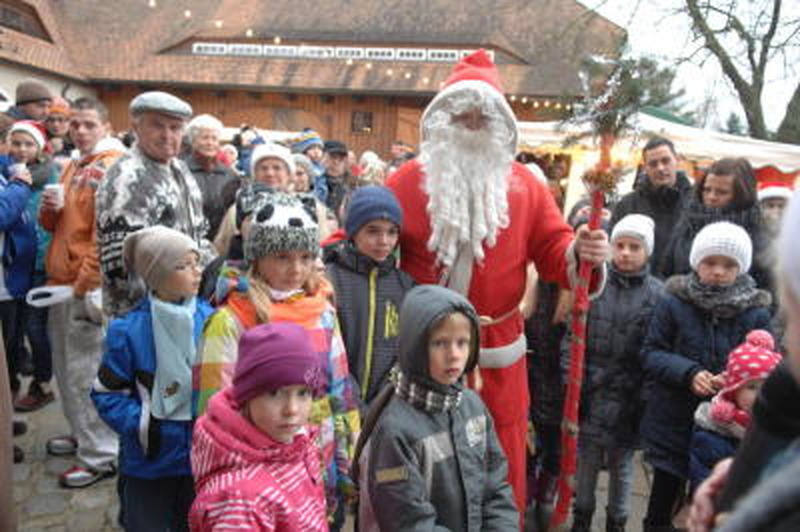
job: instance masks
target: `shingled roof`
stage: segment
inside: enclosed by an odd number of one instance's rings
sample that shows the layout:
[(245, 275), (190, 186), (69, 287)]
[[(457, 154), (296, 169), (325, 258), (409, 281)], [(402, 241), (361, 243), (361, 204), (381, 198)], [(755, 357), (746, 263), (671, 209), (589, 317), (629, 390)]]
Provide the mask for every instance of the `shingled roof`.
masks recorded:
[[(429, 62), (398, 63), (367, 69), (362, 61), (347, 66), (342, 61), (193, 55), (193, 42), (270, 43), (276, 35), (286, 44), (385, 46), (399, 47), (486, 48), (494, 51), (508, 94), (578, 94), (580, 62), (589, 54), (614, 54), (625, 31), (573, 0), (282, 0), (168, 0), (61, 1), (29, 0), (45, 19), (58, 21), (47, 26), (59, 41), (53, 46), (64, 56), (46, 59), (23, 57), (36, 67), (96, 82), (189, 85), (255, 90), (360, 92), (399, 94), (433, 94), (452, 69), (452, 64)], [(393, 66), (394, 75), (387, 75), (386, 66)]]

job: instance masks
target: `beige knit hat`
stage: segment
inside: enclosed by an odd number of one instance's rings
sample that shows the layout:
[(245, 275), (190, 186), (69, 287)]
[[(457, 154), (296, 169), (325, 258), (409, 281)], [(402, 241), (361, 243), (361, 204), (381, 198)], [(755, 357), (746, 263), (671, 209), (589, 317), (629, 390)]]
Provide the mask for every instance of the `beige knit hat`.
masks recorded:
[(123, 242), (123, 258), (126, 269), (142, 278), (150, 289), (157, 289), (163, 283), (182, 261), (188, 252), (192, 251), (199, 254), (199, 250), (196, 242), (185, 234), (173, 229), (158, 225), (139, 230), (128, 235)]

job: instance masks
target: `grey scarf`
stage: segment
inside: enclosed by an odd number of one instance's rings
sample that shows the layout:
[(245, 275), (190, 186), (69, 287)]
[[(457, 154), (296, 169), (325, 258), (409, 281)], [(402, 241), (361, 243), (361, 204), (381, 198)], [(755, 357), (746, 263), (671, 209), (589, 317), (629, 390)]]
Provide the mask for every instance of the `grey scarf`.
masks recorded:
[(756, 288), (754, 280), (747, 274), (740, 274), (732, 284), (723, 286), (702, 284), (695, 271), (690, 274), (674, 276), (667, 281), (667, 290), (682, 299), (704, 310), (714, 317), (724, 319), (731, 318), (752, 307), (768, 307), (771, 302), (771, 296), (768, 292)]

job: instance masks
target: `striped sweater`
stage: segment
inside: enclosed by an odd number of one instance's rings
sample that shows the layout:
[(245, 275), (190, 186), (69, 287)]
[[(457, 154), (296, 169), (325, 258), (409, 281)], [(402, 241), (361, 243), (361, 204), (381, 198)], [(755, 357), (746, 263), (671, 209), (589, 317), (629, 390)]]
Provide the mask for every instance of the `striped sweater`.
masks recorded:
[[(323, 360), (328, 382), (327, 393), (314, 401), (310, 421), (319, 428), (325, 476), (326, 494), (331, 513), (341, 498), (354, 492), (352, 481), (349, 474), (355, 443), (360, 427), (357, 399), (349, 374), (347, 358), (335, 310), (328, 298), (331, 292), (330, 284), (325, 283), (316, 294), (282, 302), (274, 302), (270, 310), (271, 322), (290, 322), (299, 324), (307, 329), (313, 346)], [(216, 311), (206, 324), (193, 373), (194, 411), (198, 417), (206, 410), (210, 398), (218, 391), (231, 383), (238, 355), (238, 341), (243, 332), (258, 323), (255, 308), (246, 293), (239, 291), (248, 284), (234, 281), (231, 286), (237, 287), (225, 300), (225, 304)], [(231, 270), (226, 270), (220, 275), (231, 275)]]
[(287, 444), (274, 441), (239, 414), (229, 388), (211, 398), (207, 412), (196, 422), (191, 456), (196, 490), (196, 496), (189, 515), (191, 531), (243, 530), (256, 531), (327, 531), (324, 494), (320, 472), (319, 454), (315, 441), (318, 434), (314, 429), (296, 436), (293, 442)]

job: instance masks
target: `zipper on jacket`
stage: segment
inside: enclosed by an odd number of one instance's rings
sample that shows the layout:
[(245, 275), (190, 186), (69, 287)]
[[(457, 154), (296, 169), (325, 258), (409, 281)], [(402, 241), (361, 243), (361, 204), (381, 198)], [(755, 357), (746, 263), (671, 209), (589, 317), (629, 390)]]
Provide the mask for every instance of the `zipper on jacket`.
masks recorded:
[(367, 341), (365, 353), (364, 369), (364, 373), (361, 380), (362, 384), (361, 397), (365, 401), (370, 383), (373, 349), (375, 323), (376, 319), (376, 284), (378, 268), (373, 268), (369, 274), (369, 307), (368, 322)]

